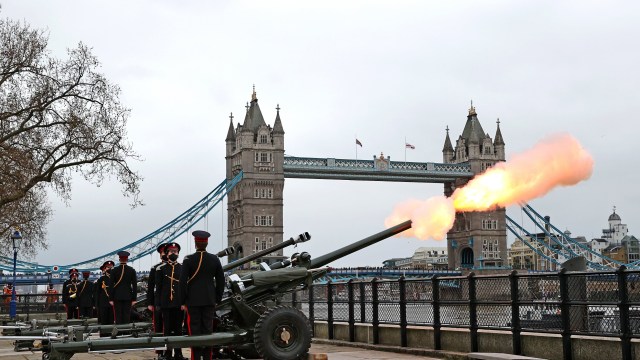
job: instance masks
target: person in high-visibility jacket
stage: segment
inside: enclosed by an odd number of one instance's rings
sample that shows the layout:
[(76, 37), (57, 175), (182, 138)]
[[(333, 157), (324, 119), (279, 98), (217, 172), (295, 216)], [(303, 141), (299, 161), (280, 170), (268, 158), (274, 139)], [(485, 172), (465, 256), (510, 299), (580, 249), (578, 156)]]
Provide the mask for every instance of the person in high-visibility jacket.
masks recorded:
[(58, 291), (54, 288), (52, 283), (50, 283), (47, 290), (46, 291), (46, 302), (45, 309), (46, 311), (50, 310), (51, 306), (56, 303), (58, 302), (59, 298)]
[(3, 292), (4, 302), (6, 306), (6, 311), (9, 312), (12, 295), (13, 290), (13, 286), (11, 283), (7, 283), (3, 288)]

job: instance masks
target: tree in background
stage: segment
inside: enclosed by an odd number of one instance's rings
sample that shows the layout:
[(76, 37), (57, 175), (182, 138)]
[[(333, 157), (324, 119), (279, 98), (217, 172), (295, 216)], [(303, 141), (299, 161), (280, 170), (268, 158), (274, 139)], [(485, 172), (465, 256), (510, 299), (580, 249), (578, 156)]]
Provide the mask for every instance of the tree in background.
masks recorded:
[[(99, 187), (106, 178), (114, 175), (122, 185), (122, 194), (132, 199), (132, 206), (141, 205), (139, 184), (143, 179), (128, 166), (130, 161), (139, 159), (126, 137), (126, 125), (130, 111), (119, 102), (120, 89), (97, 71), (100, 64), (87, 46), (81, 43), (75, 48), (68, 50), (68, 57), (62, 60), (53, 57), (47, 49), (48, 36), (43, 30), (31, 28), (27, 23), (0, 18), (0, 244), (6, 242), (12, 227), (19, 227), (23, 232), (26, 251), (32, 253), (39, 247), (46, 248), (46, 225), (51, 215), (51, 207), (47, 200), (47, 190), (51, 189), (66, 202), (71, 198), (71, 179), (75, 172)], [(12, 249), (5, 246), (1, 251), (6, 253)]]

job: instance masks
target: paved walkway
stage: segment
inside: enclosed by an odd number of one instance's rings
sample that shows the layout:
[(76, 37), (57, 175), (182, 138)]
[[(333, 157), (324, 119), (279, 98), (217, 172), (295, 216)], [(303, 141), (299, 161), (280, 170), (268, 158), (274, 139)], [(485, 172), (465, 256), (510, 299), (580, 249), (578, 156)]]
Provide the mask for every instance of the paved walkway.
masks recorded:
[[(312, 353), (326, 353), (328, 356), (328, 360), (370, 359), (383, 360), (393, 360), (397, 359), (406, 360), (416, 359), (439, 360), (441, 359), (419, 356), (379, 351), (369, 350), (346, 346), (340, 346), (324, 344), (312, 344), (310, 351)], [(152, 351), (147, 350), (116, 354), (112, 353), (108, 354), (87, 354), (85, 353), (73, 355), (72, 360), (87, 360), (91, 359), (106, 360), (151, 360), (155, 359), (155, 355)], [(26, 351), (17, 352), (13, 351), (13, 345), (8, 341), (0, 341), (0, 360), (41, 360), (42, 353)], [(185, 357), (188, 357), (190, 353), (188, 349), (184, 349)]]

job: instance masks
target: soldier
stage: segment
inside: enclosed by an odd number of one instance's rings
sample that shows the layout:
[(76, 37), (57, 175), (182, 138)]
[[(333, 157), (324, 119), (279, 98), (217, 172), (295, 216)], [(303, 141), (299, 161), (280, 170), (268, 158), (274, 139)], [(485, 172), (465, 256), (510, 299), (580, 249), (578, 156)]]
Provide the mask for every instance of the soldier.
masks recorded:
[(69, 270), (69, 274), (70, 278), (64, 282), (63, 286), (62, 301), (65, 307), (67, 314), (67, 319), (79, 319), (77, 293), (78, 289), (78, 270), (74, 268)]
[(114, 323), (114, 313), (112, 305), (110, 303), (110, 292), (112, 288), (112, 284), (109, 272), (116, 264), (111, 260), (104, 262), (100, 268), (102, 275), (94, 285), (94, 300), (99, 324), (104, 325), (110, 325)]
[(118, 251), (120, 266), (111, 269), (110, 274), (113, 284), (112, 290), (110, 294), (110, 303), (114, 309), (115, 324), (125, 324), (130, 323), (131, 315), (131, 310), (136, 301), (137, 291), (137, 281), (135, 269), (127, 265), (128, 258), (130, 253), (126, 251)]
[[(153, 332), (162, 332), (163, 327), (162, 316), (162, 312), (156, 307), (155, 288), (156, 290), (155, 279), (155, 275), (156, 269), (166, 262), (167, 258), (165, 250), (167, 243), (157, 245), (157, 252), (160, 254), (161, 262), (152, 266), (150, 270), (147, 285), (147, 292), (146, 296), (147, 302), (147, 307), (152, 313)], [(158, 359), (164, 358), (164, 352), (157, 349)]]
[(79, 316), (81, 318), (91, 318), (93, 315), (93, 283), (89, 282), (90, 272), (88, 271), (83, 271), (82, 273), (83, 279), (78, 286), (78, 291), (77, 296), (78, 300)]
[(155, 295), (155, 291), (156, 287), (155, 282), (155, 270), (167, 261), (167, 255), (165, 251), (167, 243), (157, 245), (157, 251), (160, 256), (161, 262), (156, 264), (151, 267), (148, 278), (146, 300), (147, 298), (147, 308), (152, 312), (153, 316), (153, 330), (156, 332), (162, 332), (162, 317), (161, 312), (156, 310), (155, 306), (156, 302)]
[(48, 284), (48, 288), (46, 291), (46, 302), (45, 311), (49, 311), (52, 305), (58, 302), (59, 297), (58, 292), (54, 287), (55, 286), (51, 283)]
[[(221, 301), (223, 296), (225, 281), (224, 275), (220, 261), (216, 255), (206, 252), (206, 248), (210, 234), (205, 231), (198, 230), (192, 233), (195, 241), (196, 253), (186, 256), (183, 261), (182, 272), (180, 278), (180, 287), (182, 294), (181, 302), (188, 315), (187, 319), (188, 323), (189, 335), (213, 334), (213, 324), (215, 313), (215, 304)], [(210, 360), (212, 356), (212, 347), (192, 347), (192, 360)]]
[[(182, 304), (180, 287), (181, 285), (180, 278), (182, 269), (182, 265), (176, 261), (179, 257), (180, 245), (177, 243), (170, 243), (166, 245), (167, 262), (157, 267), (155, 273), (156, 295), (156, 305), (161, 309), (163, 322), (163, 334), (166, 336), (177, 336), (182, 335), (182, 325), (184, 317), (184, 313), (181, 307)], [(185, 359), (180, 348), (175, 348), (173, 358), (171, 358), (171, 348), (168, 347), (164, 359), (183, 360)]]

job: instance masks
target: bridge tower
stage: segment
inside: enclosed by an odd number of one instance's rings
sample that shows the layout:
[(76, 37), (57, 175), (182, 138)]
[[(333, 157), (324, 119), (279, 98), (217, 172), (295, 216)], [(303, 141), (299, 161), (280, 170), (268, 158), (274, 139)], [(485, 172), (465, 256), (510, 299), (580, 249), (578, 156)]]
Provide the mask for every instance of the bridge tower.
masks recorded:
[[(284, 132), (279, 113), (279, 104), (276, 108), (277, 112), (273, 127), (266, 124), (259, 106), (254, 86), (250, 102), (246, 106), (246, 112), (243, 124), (238, 123), (234, 130), (232, 113), (226, 140), (226, 179), (231, 180), (238, 172), (243, 171), (243, 178), (228, 195), (228, 246), (233, 246), (236, 250), (230, 261), (246, 256), (283, 242), (283, 198), (284, 176), (283, 168), (284, 158)], [(257, 261), (271, 263), (282, 259), (282, 249)]]
[[(505, 209), (500, 208), (493, 211), (479, 212), (457, 212), (454, 225), (447, 235), (448, 257), (448, 265), (450, 269), (478, 267), (507, 266), (507, 245)], [(501, 121), (497, 120), (497, 128), (494, 140), (483, 129), (478, 119), (473, 103), (471, 103), (464, 130), (457, 140), (454, 148), (449, 136), (449, 128), (446, 129), (446, 136), (443, 151), (443, 163), (461, 163), (468, 162), (474, 174), (479, 174), (496, 163), (505, 160), (505, 144), (499, 126)], [(470, 179), (461, 178), (453, 182), (445, 182), (444, 187), (444, 195), (450, 197), (456, 188), (463, 187)]]

